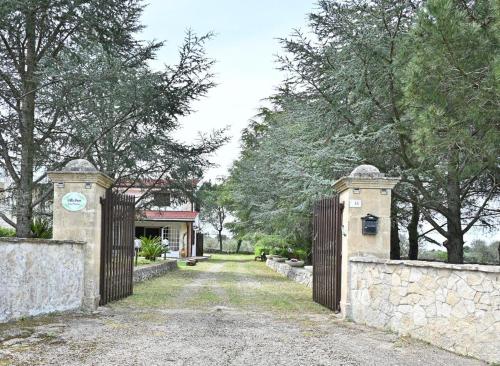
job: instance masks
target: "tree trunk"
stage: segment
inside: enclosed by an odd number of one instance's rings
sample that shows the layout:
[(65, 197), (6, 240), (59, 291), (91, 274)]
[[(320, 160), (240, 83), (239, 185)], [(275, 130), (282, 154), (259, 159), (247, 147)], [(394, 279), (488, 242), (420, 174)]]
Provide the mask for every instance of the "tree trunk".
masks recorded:
[(458, 152), (455, 148), (450, 151), (451, 156), (448, 164), (447, 187), (447, 203), (448, 207), (447, 224), (447, 230), (448, 234), (445, 246), (448, 252), (448, 262), (452, 263), (463, 264), (463, 245), (464, 247), (463, 234), (461, 224), (461, 208), (460, 185), (459, 177), (457, 169), (458, 163)]
[(390, 244), (390, 259), (400, 259), (401, 257), (400, 248), (399, 229), (397, 217), (396, 212), (396, 202), (393, 196), (391, 202), (391, 221)]
[(22, 113), (20, 123), (21, 155), (20, 183), (17, 190), (16, 199), (16, 237), (30, 237), (31, 233), (33, 186), (34, 148), (35, 150), (34, 137), (35, 109), (35, 92), (36, 86), (34, 70), (36, 65), (35, 54), (35, 45), (36, 41), (35, 26), (35, 15), (33, 11), (29, 10), (26, 15), (26, 42), (25, 69), (22, 74), (23, 94), (21, 102), (21, 107)]
[(418, 225), (420, 217), (420, 214), (418, 206), (416, 203), (412, 203), (412, 209), (411, 218), (407, 228), (409, 237), (409, 249), (408, 258), (411, 260), (418, 260)]
[(220, 250), (221, 254), (223, 249), (222, 242), (222, 230), (218, 230), (218, 237)]
[(391, 219), (390, 248), (390, 258), (393, 259), (399, 259), (401, 258), (400, 253), (400, 248), (399, 229), (397, 220), (395, 217)]
[(464, 259), (463, 254), (463, 249), (464, 245), (463, 236), (461, 229), (461, 225), (460, 216), (454, 218), (450, 218), (447, 220), (448, 230), (448, 237), (446, 241), (444, 246), (446, 247), (448, 254), (448, 263), (462, 264)]
[(464, 245), (463, 238), (459, 238), (458, 236), (454, 236), (449, 238), (446, 243), (445, 246), (447, 250), (448, 256), (448, 262), (451, 263), (458, 264), (462, 264), (463, 262), (463, 247)]
[(239, 253), (241, 247), (242, 241), (243, 240), (239, 239), (237, 241), (236, 253)]

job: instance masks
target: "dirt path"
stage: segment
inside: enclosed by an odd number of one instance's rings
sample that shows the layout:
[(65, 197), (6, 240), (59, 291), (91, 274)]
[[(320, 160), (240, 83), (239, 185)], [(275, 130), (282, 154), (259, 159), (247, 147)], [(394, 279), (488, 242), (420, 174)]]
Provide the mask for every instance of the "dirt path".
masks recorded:
[(483, 365), (484, 363), (455, 355), (420, 342), (399, 337), (395, 335), (336, 320), (330, 312), (311, 301), (310, 289), (290, 281), (269, 270), (264, 264), (255, 262), (248, 256), (216, 256), (209, 262), (201, 263), (194, 267), (187, 267), (135, 287), (133, 296), (102, 308), (94, 315), (60, 315), (0, 326), (0, 365), (202, 365), (458, 365)]

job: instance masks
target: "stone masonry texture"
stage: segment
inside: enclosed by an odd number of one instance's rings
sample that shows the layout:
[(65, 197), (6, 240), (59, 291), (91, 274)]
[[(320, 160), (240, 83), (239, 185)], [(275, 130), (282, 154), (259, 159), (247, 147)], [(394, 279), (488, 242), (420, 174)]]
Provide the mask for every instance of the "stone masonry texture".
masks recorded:
[(83, 295), (84, 263), (84, 243), (71, 241), (7, 238), (0, 238), (0, 323), (25, 317), (70, 310), (75, 310), (81, 307)]
[(389, 260), (361, 257), (350, 258), (350, 309), (347, 316), (356, 322), (380, 328), (389, 329), (403, 335), (408, 335), (460, 354), (472, 356), (490, 362), (500, 362), (500, 266), (464, 265), (456, 265), (432, 262)]
[(295, 281), (305, 285), (312, 288), (312, 280), (313, 276), (311, 272), (306, 269), (299, 267), (292, 267), (285, 263), (277, 262), (269, 259), (266, 261), (266, 265), (274, 270), (279, 273)]
[(138, 267), (134, 268), (133, 278), (133, 282), (136, 283), (140, 282), (156, 277), (163, 275), (163, 274), (174, 270), (178, 268), (176, 260), (168, 260), (146, 266)]

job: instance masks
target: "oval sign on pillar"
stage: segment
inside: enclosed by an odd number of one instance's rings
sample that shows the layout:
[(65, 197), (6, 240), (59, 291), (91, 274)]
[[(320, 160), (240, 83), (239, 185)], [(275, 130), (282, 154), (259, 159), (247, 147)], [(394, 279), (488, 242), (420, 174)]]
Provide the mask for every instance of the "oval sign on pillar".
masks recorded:
[(62, 199), (62, 205), (66, 210), (71, 211), (73, 212), (82, 210), (86, 206), (87, 202), (87, 201), (86, 197), (82, 194), (78, 192), (70, 192), (66, 194), (65, 194)]

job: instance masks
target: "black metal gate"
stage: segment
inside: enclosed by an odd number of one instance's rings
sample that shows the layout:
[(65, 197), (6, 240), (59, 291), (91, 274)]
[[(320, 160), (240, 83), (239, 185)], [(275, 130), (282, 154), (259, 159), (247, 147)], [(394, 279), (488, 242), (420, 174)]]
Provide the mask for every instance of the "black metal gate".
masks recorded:
[(102, 209), (101, 265), (100, 268), (100, 305), (123, 298), (132, 294), (133, 290), (133, 268), (134, 246), (134, 238), (135, 230), (134, 226), (135, 216), (135, 197), (112, 192), (112, 189), (107, 189), (105, 198), (101, 199)]
[(341, 280), (342, 236), (341, 232), (343, 204), (339, 203), (339, 195), (333, 197), (320, 200), (315, 203), (313, 214), (313, 300), (318, 303), (336, 312), (340, 311)]

